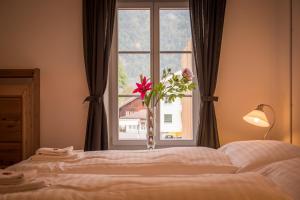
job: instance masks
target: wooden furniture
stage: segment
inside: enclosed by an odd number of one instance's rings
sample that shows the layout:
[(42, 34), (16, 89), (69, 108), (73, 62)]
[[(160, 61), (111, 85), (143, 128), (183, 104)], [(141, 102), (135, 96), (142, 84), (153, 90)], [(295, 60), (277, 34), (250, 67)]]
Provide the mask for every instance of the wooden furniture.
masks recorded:
[(39, 69), (0, 69), (0, 167), (2, 168), (20, 161), (27, 158), (32, 155), (39, 146), (40, 140), (39, 134), (40, 130), (40, 96)]

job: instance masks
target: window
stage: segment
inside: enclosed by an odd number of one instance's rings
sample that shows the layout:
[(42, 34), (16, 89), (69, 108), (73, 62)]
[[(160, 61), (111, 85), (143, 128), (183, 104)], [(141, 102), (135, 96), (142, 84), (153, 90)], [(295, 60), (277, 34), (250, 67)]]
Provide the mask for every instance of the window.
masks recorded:
[(172, 123), (172, 114), (164, 114), (164, 123)]
[[(113, 145), (144, 145), (146, 137), (147, 129), (146, 111), (138, 95), (132, 94), (136, 82), (138, 82), (140, 73), (150, 77), (154, 83), (159, 82), (163, 69), (171, 68), (173, 72), (179, 72), (184, 68), (188, 68), (193, 69), (193, 64), (190, 20), (188, 6), (188, 2), (177, 2), (173, 3), (169, 2), (134, 2), (118, 3), (117, 15), (114, 38), (112, 49), (112, 69), (110, 75), (110, 130), (112, 134), (112, 139)], [(193, 114), (195, 98), (193, 92), (185, 95), (182, 99), (178, 99), (171, 104), (167, 103), (162, 100), (155, 111), (156, 121), (155, 125), (157, 145), (185, 145), (194, 144), (194, 131), (193, 122), (195, 118)]]

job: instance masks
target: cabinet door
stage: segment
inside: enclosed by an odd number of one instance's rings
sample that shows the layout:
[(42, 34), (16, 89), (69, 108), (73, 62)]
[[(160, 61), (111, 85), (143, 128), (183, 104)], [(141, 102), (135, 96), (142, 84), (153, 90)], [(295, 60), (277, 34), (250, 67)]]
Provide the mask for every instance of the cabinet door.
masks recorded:
[(22, 156), (22, 102), (20, 97), (1, 97), (0, 100), (0, 165), (9, 165), (17, 162), (21, 160)]
[(22, 122), (21, 124), (22, 116), (22, 105), (21, 98), (15, 97), (16, 98), (11, 98), (1, 97), (0, 100), (0, 142), (22, 142)]
[(20, 143), (10, 143), (6, 142), (4, 143), (0, 143), (0, 168), (4, 168), (5, 167), (16, 163), (22, 160), (22, 153), (21, 155), (22, 149), (22, 144)]

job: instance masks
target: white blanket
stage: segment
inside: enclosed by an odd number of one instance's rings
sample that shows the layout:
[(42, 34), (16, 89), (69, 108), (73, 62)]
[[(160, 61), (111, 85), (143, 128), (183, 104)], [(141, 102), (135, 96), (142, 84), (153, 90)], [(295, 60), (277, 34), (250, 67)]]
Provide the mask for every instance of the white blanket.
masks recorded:
[(258, 170), (259, 173), (265, 176), (269, 179), (271, 180), (279, 186), (296, 200), (300, 200), (300, 157), (299, 157), (291, 159), (277, 162), (268, 165)]
[(193, 199), (218, 200), (240, 200), (244, 199), (251, 200), (265, 200), (269, 199), (276, 200), (280, 200), (291, 199), (273, 183), (269, 181), (261, 175), (253, 173), (246, 173), (242, 174), (212, 174), (188, 176), (113, 176), (103, 175), (81, 174), (67, 174), (49, 175), (43, 178), (52, 183), (51, 186), (39, 190), (21, 193), (6, 194), (0, 197), (1, 200), (23, 200), (27, 199), (60, 200), (94, 200), (98, 199), (113, 200), (118, 199), (129, 200), (189, 200)]
[(145, 175), (156, 174), (192, 174), (215, 173), (234, 173), (237, 169), (237, 167), (233, 166), (228, 156), (221, 152), (214, 149), (202, 147), (176, 147), (172, 148), (138, 151), (119, 151), (115, 150), (107, 151), (81, 152), (78, 159), (63, 162), (59, 161), (36, 161), (29, 159), (13, 166), (9, 167), (9, 169), (19, 171), (32, 169), (36, 169), (40, 172), (47, 173), (51, 172), (56, 173), (82, 173), (105, 174), (141, 174)]

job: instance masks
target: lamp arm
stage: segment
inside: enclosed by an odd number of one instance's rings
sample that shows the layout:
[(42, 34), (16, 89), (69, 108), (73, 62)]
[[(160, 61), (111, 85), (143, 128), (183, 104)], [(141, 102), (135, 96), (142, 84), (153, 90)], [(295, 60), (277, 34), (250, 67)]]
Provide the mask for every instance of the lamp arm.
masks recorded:
[(274, 126), (276, 121), (276, 118), (275, 111), (271, 105), (265, 104), (260, 104), (259, 107), (261, 107), (263, 110), (263, 107), (268, 107), (272, 112), (273, 116), (273, 120), (270, 127), (264, 136), (264, 139), (268, 138), (267, 137), (267, 136), (271, 130)]

